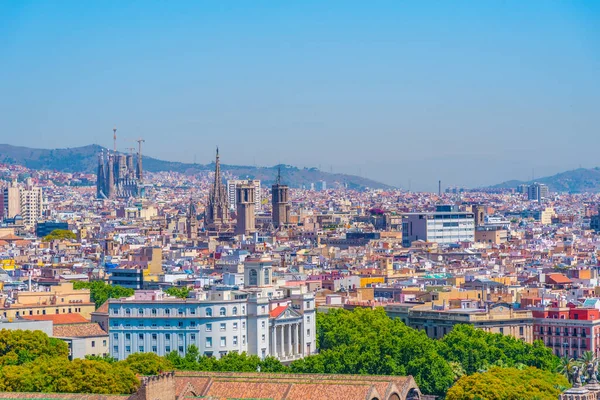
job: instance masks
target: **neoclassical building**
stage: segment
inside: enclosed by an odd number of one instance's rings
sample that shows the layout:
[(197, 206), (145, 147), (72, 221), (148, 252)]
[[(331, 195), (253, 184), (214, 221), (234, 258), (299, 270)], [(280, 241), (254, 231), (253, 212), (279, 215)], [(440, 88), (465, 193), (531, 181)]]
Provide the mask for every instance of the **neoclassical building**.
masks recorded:
[(141, 352), (152, 352), (163, 356), (175, 350), (184, 356), (189, 346), (195, 345), (203, 355), (220, 357), (232, 351), (243, 352), (261, 357), (274, 356), (286, 363), (316, 352), (315, 323), (315, 297), (304, 288), (279, 288), (271, 286), (272, 276), (272, 261), (268, 258), (249, 258), (245, 264), (245, 289), (237, 290), (216, 288), (206, 292), (198, 292), (195, 298), (179, 299), (165, 296), (162, 292), (148, 291), (137, 291), (133, 299), (109, 300), (108, 307), (110, 355), (121, 360), (134, 353)]

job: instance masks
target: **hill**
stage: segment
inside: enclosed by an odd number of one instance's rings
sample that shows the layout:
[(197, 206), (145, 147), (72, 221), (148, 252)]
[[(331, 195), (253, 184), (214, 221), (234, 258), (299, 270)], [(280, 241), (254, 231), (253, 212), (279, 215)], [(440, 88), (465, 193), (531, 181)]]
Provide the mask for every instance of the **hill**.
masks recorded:
[(590, 168), (592, 169), (580, 168), (537, 179), (534, 181), (524, 181), (512, 180), (489, 187), (494, 188), (514, 188), (521, 184), (530, 184), (534, 182), (542, 183), (547, 185), (551, 191), (558, 192), (580, 193), (585, 192), (600, 192), (600, 168)]
[[(96, 173), (97, 155), (104, 148), (98, 145), (89, 145), (81, 147), (54, 149), (40, 149), (0, 144), (0, 163), (19, 165), (38, 170), (54, 170), (62, 172), (81, 172)], [(310, 184), (320, 181), (325, 181), (328, 187), (333, 187), (337, 184), (345, 184), (350, 188), (360, 190), (367, 188), (380, 189), (387, 189), (391, 186), (365, 178), (351, 175), (326, 173), (316, 168), (299, 168), (287, 165), (281, 165), (283, 181), (291, 187), (310, 187)], [(189, 174), (206, 172), (214, 170), (214, 162), (207, 164), (194, 164), (161, 160), (143, 155), (144, 170), (151, 172), (172, 171)], [(270, 185), (275, 181), (279, 166), (267, 167), (240, 166), (221, 164), (221, 170), (242, 178), (259, 179), (266, 185)]]

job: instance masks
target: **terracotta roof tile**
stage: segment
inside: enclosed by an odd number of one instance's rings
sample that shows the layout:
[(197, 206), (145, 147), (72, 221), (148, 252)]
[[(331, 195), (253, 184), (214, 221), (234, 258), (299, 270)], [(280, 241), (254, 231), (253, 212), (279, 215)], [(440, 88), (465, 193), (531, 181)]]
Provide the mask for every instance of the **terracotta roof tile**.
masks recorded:
[(286, 310), (288, 306), (287, 305), (285, 306), (279, 306), (270, 311), (270, 313), (269, 313), (271, 318), (276, 318), (280, 315)]
[(53, 321), (54, 325), (68, 324), (87, 323), (90, 321), (86, 319), (80, 314), (76, 313), (70, 313), (68, 314), (59, 314), (45, 315), (23, 316), (22, 318), (30, 320), (47, 321)]
[(83, 324), (57, 325), (53, 327), (53, 336), (58, 337), (89, 337), (104, 336), (108, 336), (108, 333), (103, 330), (98, 323), (85, 323)]

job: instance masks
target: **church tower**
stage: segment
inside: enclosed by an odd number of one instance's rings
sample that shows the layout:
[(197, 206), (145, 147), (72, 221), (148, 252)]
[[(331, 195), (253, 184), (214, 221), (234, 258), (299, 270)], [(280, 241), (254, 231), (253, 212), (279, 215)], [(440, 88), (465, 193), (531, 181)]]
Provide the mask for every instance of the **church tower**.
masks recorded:
[(186, 221), (186, 225), (187, 235), (188, 239), (196, 239), (198, 234), (198, 225), (196, 205), (194, 201), (190, 197), (190, 202)]
[(209, 195), (208, 205), (206, 210), (205, 219), (205, 224), (208, 228), (209, 231), (220, 231), (221, 229), (229, 224), (229, 209), (227, 196), (227, 192), (222, 182), (220, 170), (220, 160), (218, 148), (217, 147), (215, 166), (215, 178), (214, 183)]
[(242, 184), (236, 186), (237, 223), (235, 233), (247, 235), (255, 231), (255, 188), (253, 184)]
[(277, 229), (287, 224), (289, 219), (289, 209), (288, 190), (288, 186), (281, 184), (281, 168), (279, 167), (276, 183), (272, 187), (272, 218), (273, 226)]

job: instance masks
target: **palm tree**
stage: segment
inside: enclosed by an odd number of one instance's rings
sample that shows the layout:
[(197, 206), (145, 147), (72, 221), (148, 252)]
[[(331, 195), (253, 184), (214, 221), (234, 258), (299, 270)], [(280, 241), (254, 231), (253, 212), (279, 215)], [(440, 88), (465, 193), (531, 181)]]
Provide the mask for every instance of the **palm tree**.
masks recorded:
[(583, 371), (585, 378), (588, 382), (591, 381), (595, 381), (596, 377), (591, 375), (595, 375), (594, 368), (588, 369), (588, 365), (597, 363), (597, 359), (592, 351), (585, 351), (579, 360), (581, 362)]
[(579, 359), (579, 361), (586, 365), (589, 363), (593, 363), (594, 362), (596, 358), (593, 352), (589, 351), (585, 351)]
[(561, 357), (560, 362), (558, 369), (558, 373), (562, 374), (563, 375), (568, 379), (571, 384), (572, 382), (571, 376), (570, 374), (572, 370), (572, 367), (578, 364), (574, 359), (569, 357), (570, 356), (564, 355), (566, 356)]

